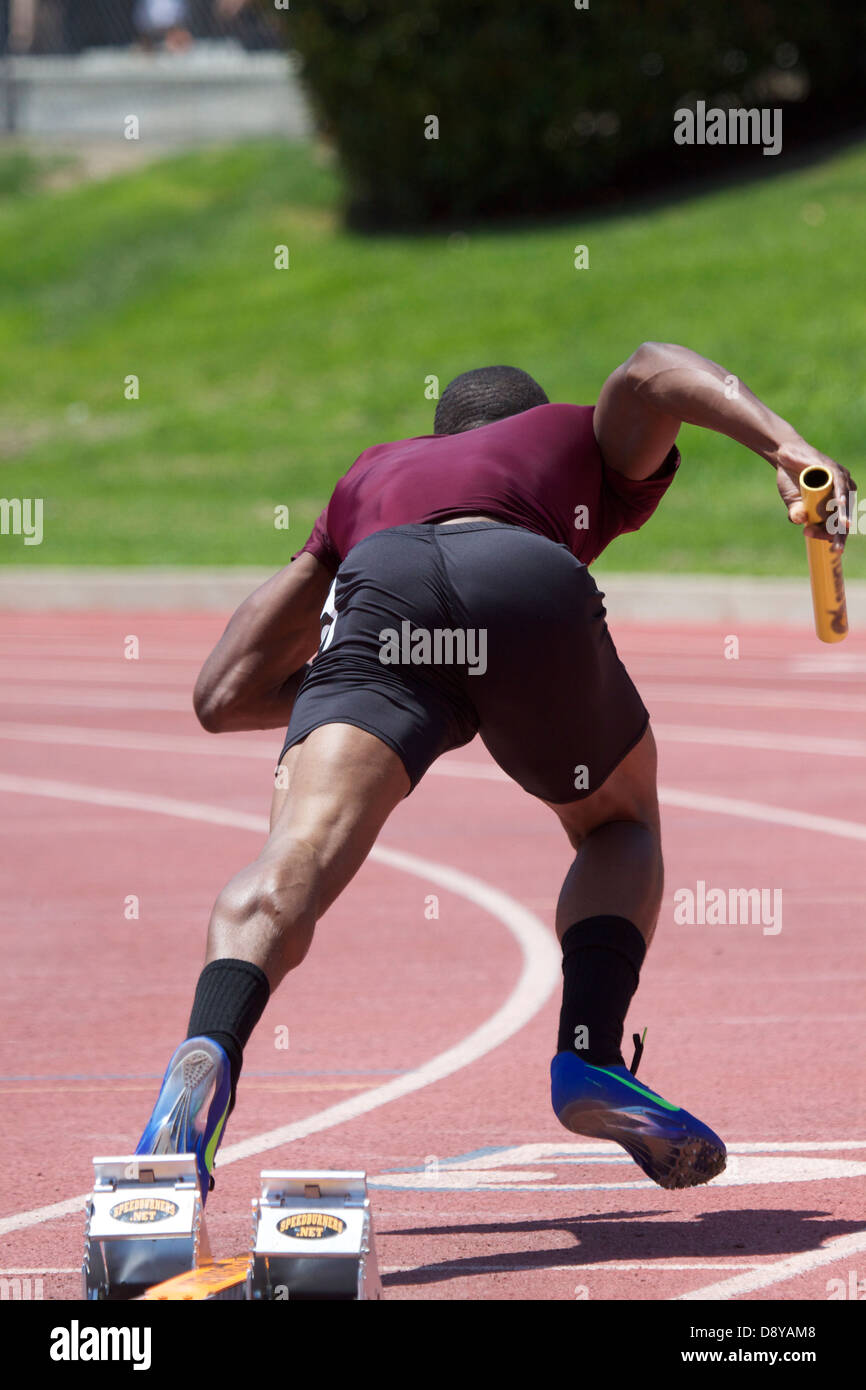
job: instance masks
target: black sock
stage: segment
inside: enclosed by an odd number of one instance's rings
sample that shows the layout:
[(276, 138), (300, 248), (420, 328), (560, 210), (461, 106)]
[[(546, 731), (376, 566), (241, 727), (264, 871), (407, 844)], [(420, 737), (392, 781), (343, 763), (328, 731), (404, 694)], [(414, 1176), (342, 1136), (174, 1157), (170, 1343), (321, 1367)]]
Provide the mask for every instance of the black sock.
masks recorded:
[(205, 966), (198, 981), (187, 1033), (187, 1037), (208, 1036), (222, 1046), (229, 1059), (231, 1071), (231, 1091), (230, 1110), (234, 1107), (236, 1089), (242, 1065), (243, 1051), (268, 1002), (270, 987), (266, 976), (260, 968), (249, 962), (233, 959), (218, 959)]
[(575, 1051), (586, 1062), (598, 1066), (624, 1065), (621, 1048), (625, 1016), (638, 983), (640, 970), (646, 953), (646, 943), (637, 928), (624, 917), (601, 915), (584, 919), (568, 928), (562, 937), (564, 985), (557, 1051)]

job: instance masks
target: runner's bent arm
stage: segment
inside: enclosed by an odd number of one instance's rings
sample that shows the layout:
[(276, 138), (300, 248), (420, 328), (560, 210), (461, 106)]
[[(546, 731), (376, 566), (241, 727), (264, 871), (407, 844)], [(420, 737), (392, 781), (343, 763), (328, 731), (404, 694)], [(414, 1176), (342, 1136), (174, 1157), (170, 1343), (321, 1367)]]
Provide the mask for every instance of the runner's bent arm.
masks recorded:
[(196, 683), (193, 701), (198, 721), (210, 732), (276, 728), (287, 725), (306, 664), (318, 648), (320, 636), (319, 617), (333, 579), (330, 570), (310, 553), (303, 553), (249, 596), (232, 617), (219, 642), (205, 662)]
[[(777, 471), (777, 486), (792, 522), (803, 524), (806, 518), (798, 487), (799, 474), (808, 466), (821, 465), (830, 470), (841, 515), (847, 516), (847, 493), (856, 489), (848, 471), (808, 444), (789, 423), (769, 409), (738, 378), (718, 364), (689, 349), (673, 344), (646, 342), (606, 380), (593, 414), (596, 438), (606, 465), (636, 480), (648, 478), (658, 469), (672, 446), (683, 421), (727, 435), (768, 461)], [(813, 527), (806, 532), (828, 538), (826, 529)], [(833, 540), (841, 546), (846, 536), (844, 529)]]

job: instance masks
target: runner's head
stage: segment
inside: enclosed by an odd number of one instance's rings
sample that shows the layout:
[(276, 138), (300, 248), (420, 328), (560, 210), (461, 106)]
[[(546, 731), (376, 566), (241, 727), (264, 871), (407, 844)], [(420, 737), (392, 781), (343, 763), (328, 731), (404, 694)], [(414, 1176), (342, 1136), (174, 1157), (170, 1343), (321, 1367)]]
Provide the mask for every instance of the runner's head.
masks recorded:
[(444, 390), (435, 412), (434, 431), (436, 435), (450, 435), (471, 430), (549, 402), (548, 397), (539, 384), (528, 374), (520, 369), (507, 366), (492, 366), (465, 372), (453, 379)]

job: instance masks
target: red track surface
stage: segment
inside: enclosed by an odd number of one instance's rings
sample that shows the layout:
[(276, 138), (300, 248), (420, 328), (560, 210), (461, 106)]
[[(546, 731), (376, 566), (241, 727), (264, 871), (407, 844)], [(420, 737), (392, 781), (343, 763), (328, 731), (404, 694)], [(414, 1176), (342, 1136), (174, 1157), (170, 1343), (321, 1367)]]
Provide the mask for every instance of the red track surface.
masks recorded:
[[(242, 1249), (262, 1167), (364, 1167), (370, 1176), (387, 1298), (666, 1299), (709, 1288), (711, 1297), (827, 1299), (830, 1281), (866, 1277), (864, 1083), (864, 904), (866, 640), (826, 649), (809, 633), (741, 631), (739, 660), (725, 659), (723, 629), (615, 629), (619, 648), (650, 706), (660, 743), (667, 886), (659, 927), (629, 1024), (650, 1029), (640, 1077), (720, 1130), (734, 1152), (726, 1176), (710, 1186), (676, 1194), (656, 1189), (616, 1147), (580, 1144), (559, 1127), (549, 1107), (547, 1071), (557, 1027), (556, 957), (541, 944), (501, 1043), (435, 1081), (313, 1134), (223, 1164), (207, 1213), (216, 1254)], [(221, 625), (213, 616), (5, 616), (0, 732), (4, 929), (0, 1274), (41, 1277), (46, 1298), (77, 1297), (83, 1226), (80, 1211), (95, 1154), (128, 1153), (137, 1139), (170, 1052), (183, 1035), (211, 902), (229, 874), (257, 852), (259, 831), (166, 814), (148, 795), (263, 817), (280, 735), (206, 736), (188, 707), (193, 674)], [(463, 1041), (500, 1009), (521, 976), (522, 949), (504, 920), (465, 896), (465, 886), (372, 860), (321, 924), (310, 958), (273, 998), (247, 1053), (245, 1076), (225, 1148), (366, 1095)], [(444, 760), (393, 816), (380, 843), (496, 887), (549, 927), (569, 852), (552, 816), (496, 774), (480, 742)], [(709, 887), (782, 889), (782, 930), (774, 935), (760, 925), (677, 925), (672, 894), (701, 880)], [(140, 659), (124, 660), (124, 638), (139, 638)], [(121, 805), (93, 803), (104, 788), (120, 794)], [(124, 916), (129, 895), (139, 898), (138, 920)], [(424, 914), (431, 893), (439, 895), (438, 919)], [(73, 1198), (67, 1215), (38, 1211)], [(793, 810), (807, 819), (779, 824)]]

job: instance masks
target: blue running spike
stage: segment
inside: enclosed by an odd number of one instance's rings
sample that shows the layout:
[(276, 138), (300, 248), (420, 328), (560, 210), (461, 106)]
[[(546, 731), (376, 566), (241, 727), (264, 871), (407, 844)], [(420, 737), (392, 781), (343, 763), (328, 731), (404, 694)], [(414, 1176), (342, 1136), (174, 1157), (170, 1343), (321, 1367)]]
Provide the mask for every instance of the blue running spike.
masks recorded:
[(231, 1091), (231, 1076), (229, 1060), (222, 1047), (210, 1038), (204, 1036), (186, 1039), (174, 1053), (168, 1065), (154, 1109), (135, 1151), (136, 1155), (195, 1154), (197, 1158), (202, 1204), (213, 1184), (212, 1173), (216, 1151), (221, 1139), (229, 1107)]
[(605, 1067), (592, 1066), (570, 1051), (557, 1053), (551, 1064), (552, 1106), (560, 1122), (573, 1133), (619, 1143), (651, 1179), (666, 1189), (687, 1187), (708, 1182), (725, 1169), (726, 1151), (723, 1141), (709, 1128), (685, 1110), (663, 1099), (637, 1080), (625, 1065)]

